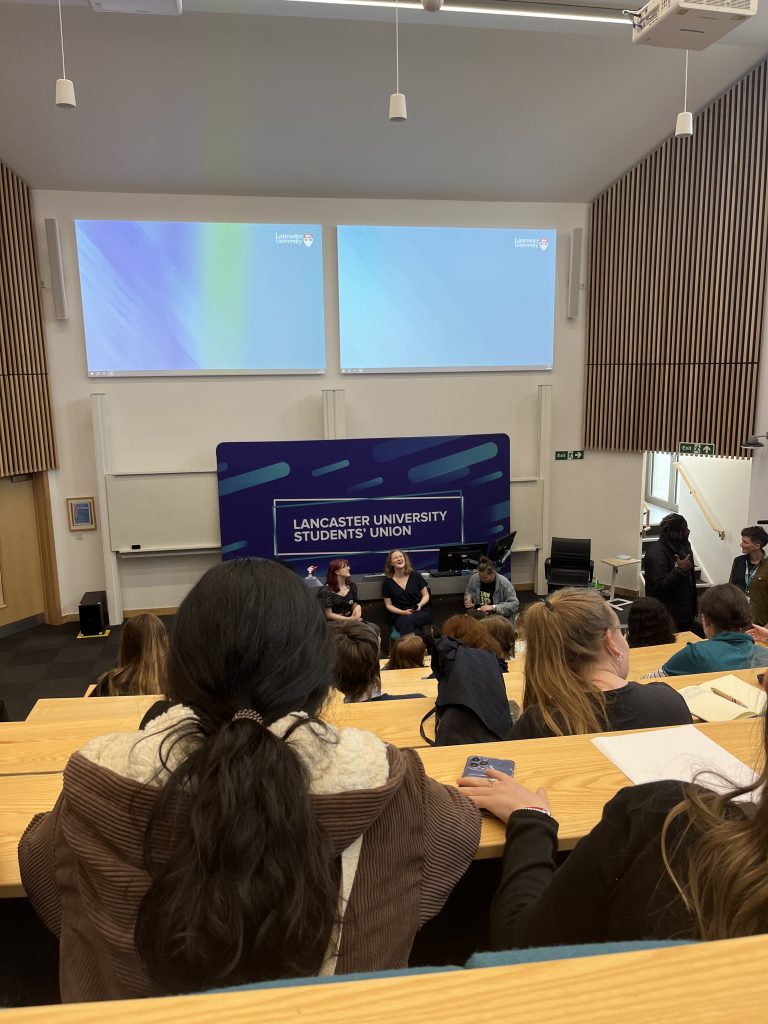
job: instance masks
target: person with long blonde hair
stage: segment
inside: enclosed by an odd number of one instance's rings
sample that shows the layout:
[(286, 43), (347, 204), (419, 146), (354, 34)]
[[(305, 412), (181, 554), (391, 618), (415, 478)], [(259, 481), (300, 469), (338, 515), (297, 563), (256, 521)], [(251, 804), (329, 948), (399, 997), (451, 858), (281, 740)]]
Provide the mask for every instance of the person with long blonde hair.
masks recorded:
[(151, 613), (141, 613), (126, 620), (122, 628), (117, 666), (102, 674), (97, 681), (93, 696), (116, 696), (164, 694), (166, 685), (166, 663), (169, 645), (167, 630), (159, 617)]
[(501, 818), (507, 829), (501, 882), (491, 908), (491, 943), (496, 949), (639, 939), (684, 939), (713, 940), (768, 933), (768, 720), (762, 719), (762, 770), (753, 783), (712, 792), (711, 771), (691, 783), (659, 781), (622, 789), (605, 806), (600, 822), (576, 847), (560, 868), (556, 868), (558, 822), (552, 817), (545, 789), (533, 791), (506, 775), (489, 769), (486, 778), (460, 778), (458, 785), (481, 808)]
[(614, 609), (594, 590), (573, 588), (560, 590), (527, 608), (522, 626), (526, 642), (524, 673), (523, 712), (510, 735), (513, 739), (690, 724), (691, 716), (684, 699), (668, 684), (628, 682), (629, 650)]

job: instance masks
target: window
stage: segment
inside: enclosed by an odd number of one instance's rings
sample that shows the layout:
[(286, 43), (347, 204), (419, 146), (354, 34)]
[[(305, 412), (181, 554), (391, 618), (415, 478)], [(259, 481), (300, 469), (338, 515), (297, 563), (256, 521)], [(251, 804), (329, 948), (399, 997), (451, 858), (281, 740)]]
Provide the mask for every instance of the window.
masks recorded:
[(646, 503), (656, 505), (671, 511), (677, 511), (678, 485), (678, 475), (674, 467), (675, 456), (670, 453), (655, 452), (649, 454), (647, 461), (646, 476), (645, 499)]

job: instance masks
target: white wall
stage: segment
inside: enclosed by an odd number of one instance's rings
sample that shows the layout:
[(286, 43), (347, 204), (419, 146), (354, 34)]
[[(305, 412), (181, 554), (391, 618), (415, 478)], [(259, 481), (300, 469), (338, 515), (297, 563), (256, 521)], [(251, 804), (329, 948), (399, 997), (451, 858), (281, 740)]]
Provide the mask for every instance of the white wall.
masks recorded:
[(694, 498), (681, 479), (678, 494), (679, 513), (687, 520), (691, 533), (691, 539), (697, 558), (708, 580), (713, 583), (727, 582), (734, 557), (740, 553), (741, 530), (749, 523), (749, 503), (751, 468), (750, 460), (744, 459), (684, 456), (679, 459), (680, 464), (716, 526), (725, 533), (724, 539), (720, 539), (717, 532), (710, 526)]
[[(537, 447), (537, 386), (553, 384), (553, 450), (582, 448), (582, 409), (585, 303), (575, 323), (565, 318), (569, 234), (574, 227), (586, 227), (587, 207), (583, 204), (518, 204), (430, 201), (300, 199), (150, 195), (38, 191), (33, 194), (42, 278), (50, 284), (42, 220), (48, 216), (58, 219), (69, 302), (69, 322), (55, 322), (49, 291), (44, 300), (53, 400), (60, 468), (50, 474), (62, 611), (73, 613), (83, 592), (105, 585), (99, 536), (67, 531), (65, 497), (96, 494), (89, 394), (105, 393), (115, 472), (215, 468), (215, 445), (220, 441), (320, 439), (323, 431), (321, 388), (345, 388), (348, 436), (506, 432), (512, 437), (512, 477), (535, 475)], [(323, 224), (325, 253), (327, 373), (324, 377), (156, 380), (144, 379), (90, 381), (87, 377), (73, 222), (78, 217), (104, 218), (310, 222)], [(555, 368), (551, 373), (525, 373), (343, 377), (339, 374), (334, 224), (341, 223), (554, 227), (558, 232)], [(642, 456), (622, 453), (589, 453), (583, 463), (552, 463), (551, 526), (553, 535), (592, 536), (597, 571), (600, 557), (637, 550), (642, 481)], [(139, 559), (121, 567), (125, 608), (174, 606), (211, 559), (198, 559), (165, 558), (151, 565)], [(535, 484), (513, 487), (511, 522), (523, 547), (539, 541), (540, 525)], [(512, 577), (518, 584), (533, 582), (533, 558), (520, 554), (513, 560)], [(624, 570), (619, 586), (636, 587), (635, 570)]]

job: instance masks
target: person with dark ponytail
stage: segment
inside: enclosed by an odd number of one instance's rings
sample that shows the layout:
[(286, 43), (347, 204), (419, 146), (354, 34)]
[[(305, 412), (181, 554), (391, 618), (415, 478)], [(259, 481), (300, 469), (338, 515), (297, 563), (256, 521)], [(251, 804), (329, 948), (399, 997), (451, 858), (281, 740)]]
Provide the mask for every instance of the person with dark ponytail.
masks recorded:
[(330, 639), (320, 605), (297, 576), (271, 561), (237, 559), (208, 570), (183, 602), (176, 617), (168, 666), (169, 710), (149, 723), (144, 731), (97, 738), (73, 755), (65, 769), (62, 795), (52, 811), (34, 818), (19, 844), (23, 886), (42, 920), (60, 938), (60, 982), (63, 1001), (125, 998), (195, 991), (262, 980), (405, 967), (416, 931), (438, 912), (475, 855), (480, 833), (480, 813), (464, 795), (427, 778), (417, 752), (390, 747), (368, 732), (335, 729), (321, 720), (332, 677)]

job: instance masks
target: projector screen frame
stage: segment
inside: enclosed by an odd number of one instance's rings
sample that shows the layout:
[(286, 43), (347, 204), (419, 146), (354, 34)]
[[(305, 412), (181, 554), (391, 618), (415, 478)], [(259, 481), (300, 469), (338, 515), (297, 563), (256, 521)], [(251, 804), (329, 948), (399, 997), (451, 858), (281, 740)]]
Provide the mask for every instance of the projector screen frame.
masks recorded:
[[(558, 277), (557, 260), (559, 230), (552, 226), (428, 224), (367, 224), (347, 223), (336, 225), (339, 374), (343, 377), (358, 375), (390, 375), (502, 373), (548, 373), (554, 371), (556, 346)], [(516, 275), (517, 299), (522, 298), (523, 322), (504, 334), (506, 350), (488, 351), (485, 345), (499, 334), (496, 324), (483, 323), (483, 314), (476, 315), (474, 326), (455, 347), (462, 334), (444, 331), (449, 343), (444, 363), (416, 366), (410, 356), (429, 343), (429, 323), (419, 323), (419, 302), (423, 308), (425, 279), (435, 278), (435, 268), (440, 266), (439, 256), (432, 257), (428, 250), (438, 237), (443, 250), (448, 251), (447, 280), (457, 272), (457, 239), (464, 234), (469, 242), (458, 244), (468, 257), (493, 236), (507, 236), (496, 248), (497, 261), (485, 256), (469, 266), (491, 268), (485, 279), (486, 291), (474, 297), (475, 309), (481, 310), (484, 296), (490, 296), (487, 305), (501, 315), (509, 312), (503, 307), (516, 292), (509, 285), (510, 275)], [(387, 302), (416, 301), (416, 318), (411, 324), (392, 319), (390, 336), (380, 330), (366, 341), (366, 351), (361, 350), (359, 340), (367, 335), (360, 323), (361, 310), (350, 298), (350, 285), (357, 277), (374, 281), (365, 315)], [(368, 354), (376, 348), (389, 350), (389, 338), (396, 340), (392, 362), (386, 366), (354, 365), (362, 357), (363, 364), (375, 361)], [(478, 344), (486, 354), (498, 356), (494, 362), (458, 365), (457, 357), (478, 350)], [(536, 252), (549, 262), (534, 272), (522, 250)], [(389, 264), (401, 270), (401, 280), (391, 280), (383, 272)], [(408, 258), (392, 263), (397, 244)], [(364, 233), (368, 233), (372, 244), (366, 264)], [(396, 238), (398, 232), (402, 234), (387, 255), (387, 237)], [(502, 281), (497, 268), (502, 266), (508, 277)], [(411, 276), (402, 276), (403, 268), (410, 266)], [(381, 280), (388, 280), (386, 288), (380, 287)], [(440, 298), (440, 283), (434, 297)], [(439, 350), (430, 354), (440, 359)], [(509, 324), (509, 317), (497, 323)], [(413, 259), (420, 249), (420, 260)], [(451, 294), (459, 293), (457, 284)]]

